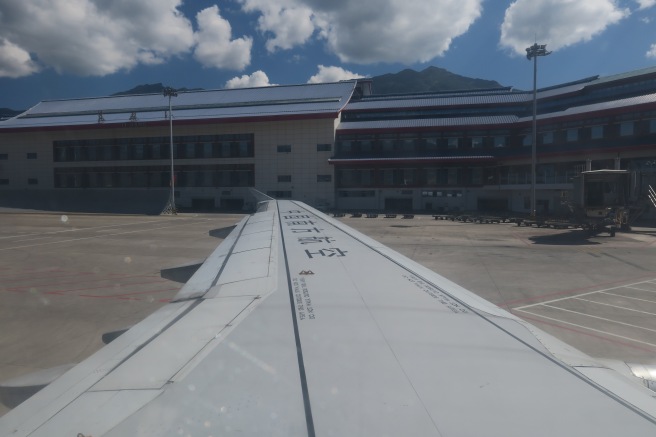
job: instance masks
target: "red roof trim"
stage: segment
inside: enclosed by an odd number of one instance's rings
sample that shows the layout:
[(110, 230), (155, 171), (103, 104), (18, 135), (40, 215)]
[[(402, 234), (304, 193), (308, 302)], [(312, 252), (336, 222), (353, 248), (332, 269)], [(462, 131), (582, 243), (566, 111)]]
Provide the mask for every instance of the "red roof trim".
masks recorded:
[[(182, 119), (174, 120), (174, 126), (207, 125), (238, 123), (249, 123), (279, 121), (307, 120), (326, 119), (335, 119), (339, 117), (339, 112), (331, 112), (329, 113), (299, 114), (244, 117), (214, 118), (187, 120)], [(90, 124), (49, 126), (36, 126), (4, 128), (0, 127), (0, 133), (31, 132), (85, 130), (112, 129), (129, 129), (143, 127), (169, 126), (169, 120), (159, 120), (161, 121), (135, 122)]]

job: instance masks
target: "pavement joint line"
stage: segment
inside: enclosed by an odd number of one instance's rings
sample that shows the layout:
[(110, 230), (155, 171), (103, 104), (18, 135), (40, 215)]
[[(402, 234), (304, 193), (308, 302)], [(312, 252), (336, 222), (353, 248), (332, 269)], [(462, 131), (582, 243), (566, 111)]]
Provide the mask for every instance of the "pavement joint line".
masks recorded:
[[(5, 239), (22, 237), (35, 236), (41, 236), (69, 232), (82, 231), (103, 229), (110, 228), (115, 228), (123, 226), (127, 226), (136, 225), (146, 224), (158, 222), (158, 220), (150, 220), (152, 221), (136, 222), (119, 224), (102, 226), (91, 227), (81, 228), (72, 228), (61, 230), (41, 233), (23, 234), (6, 236), (0, 237), (0, 239)], [(26, 241), (31, 241), (29, 240), (23, 240)]]
[(643, 330), (652, 332), (656, 332), (656, 329), (653, 329), (636, 325), (631, 324), (610, 319), (599, 316), (594, 315), (559, 307), (550, 305), (543, 305), (543, 306), (575, 314), (593, 318), (630, 327)]
[(90, 237), (83, 237), (72, 239), (58, 241), (44, 242), (46, 243), (28, 245), (0, 248), (0, 251), (12, 250), (17, 249), (33, 247), (49, 245), (56, 244), (60, 244), (92, 239), (111, 237), (112, 236), (130, 234), (170, 228), (175, 227), (180, 225), (178, 224), (174, 225), (152, 228), (130, 231), (109, 234), (89, 236)]
[(582, 325), (542, 315), (528, 311), (524, 310), (517, 310), (524, 313), (530, 314), (537, 317), (572, 326), (611, 336), (634, 342), (651, 346), (656, 347), (656, 344), (651, 343), (640, 340), (635, 339), (617, 334)]
[(150, 280), (147, 282), (120, 283), (121, 286), (127, 286), (154, 283), (167, 284), (171, 281), (155, 276), (135, 275), (128, 275), (116, 278), (102, 277), (98, 277), (87, 280), (60, 282), (51, 282), (43, 284), (33, 284), (17, 286), (6, 288), (3, 290), (12, 291), (37, 287), (45, 287), (49, 286), (54, 287), (58, 287), (63, 285), (74, 284), (76, 285), (84, 283), (97, 283), (99, 288), (108, 288), (100, 283), (105, 282), (112, 282), (108, 285), (114, 286), (117, 284), (111, 281), (142, 278)]
[(583, 301), (611, 307), (624, 310), (637, 312), (645, 314), (652, 315), (656, 316), (656, 313), (654, 313), (633, 309), (624, 307), (595, 301), (586, 299), (578, 298), (579, 297), (575, 298), (573, 299), (575, 299)]
[(619, 294), (615, 294), (607, 292), (602, 291), (600, 293), (629, 299), (637, 300), (645, 302), (652, 303), (656, 304), (656, 301), (649, 300), (645, 299), (638, 298), (630, 296), (627, 296)]
[[(106, 286), (86, 287), (82, 288), (53, 290), (51, 290), (44, 293), (51, 294), (61, 294), (63, 295), (78, 291), (93, 290), (112, 289), (116, 288), (114, 284), (109, 284)], [(121, 288), (142, 285), (151, 284), (155, 284), (168, 285), (170, 282), (162, 280), (164, 281), (152, 281), (132, 283), (125, 284), (121, 284)]]
[[(574, 298), (591, 294), (608, 291), (615, 290), (623, 288), (630, 288), (634, 285), (638, 285), (647, 282), (651, 282), (651, 279), (646, 281), (642, 281), (625, 285), (622, 285), (604, 289), (592, 291), (576, 295), (559, 298), (517, 307), (513, 308), (520, 310), (524, 308), (527, 308), (555, 302)], [(644, 291), (651, 291), (649, 290), (641, 290)]]
[(170, 289), (155, 290), (151, 290), (135, 292), (127, 293), (116, 294), (104, 295), (99, 295), (81, 294), (76, 296), (83, 297), (96, 297), (107, 298), (120, 297), (137, 295), (150, 294), (154, 294), (159, 293), (179, 290), (179, 288), (168, 288)]

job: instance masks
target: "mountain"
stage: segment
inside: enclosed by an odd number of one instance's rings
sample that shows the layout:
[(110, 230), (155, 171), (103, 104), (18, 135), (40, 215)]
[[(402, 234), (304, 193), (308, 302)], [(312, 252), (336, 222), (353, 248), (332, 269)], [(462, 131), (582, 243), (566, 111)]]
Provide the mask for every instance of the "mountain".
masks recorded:
[[(409, 68), (397, 73), (390, 73), (372, 77), (374, 94), (385, 94), (414, 93), (443, 91), (498, 88), (503, 86), (496, 81), (465, 77), (452, 73), (442, 68), (431, 66), (419, 72)], [(165, 87), (161, 82), (153, 84), (143, 84), (126, 91), (116, 92), (113, 96), (140, 94), (162, 93)], [(177, 91), (193, 91), (202, 90), (202, 88), (181, 88)]]
[[(153, 84), (146, 84), (138, 85), (131, 89), (126, 91), (123, 91), (112, 94), (112, 96), (130, 95), (139, 94), (151, 94), (162, 93), (166, 87), (161, 83), (157, 83)], [(180, 88), (175, 91), (195, 91), (202, 90), (202, 88), (195, 88), (191, 89), (187, 88)]]
[(0, 108), (0, 120), (8, 119), (18, 115), (24, 112), (24, 110), (14, 110), (7, 108)]
[(406, 69), (398, 73), (381, 75), (372, 77), (374, 94), (420, 93), (424, 92), (445, 91), (479, 89), (485, 89), (502, 87), (502, 85), (495, 81), (466, 77), (452, 73), (445, 69), (437, 67), (431, 66), (419, 72), (411, 69)]

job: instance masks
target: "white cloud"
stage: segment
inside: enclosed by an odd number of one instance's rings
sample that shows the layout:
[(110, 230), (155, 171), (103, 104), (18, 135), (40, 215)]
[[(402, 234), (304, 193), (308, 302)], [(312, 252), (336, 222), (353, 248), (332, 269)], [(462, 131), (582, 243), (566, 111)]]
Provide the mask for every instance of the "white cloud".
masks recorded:
[(36, 72), (39, 70), (38, 66), (32, 61), (30, 54), (18, 46), (5, 39), (0, 39), (0, 77), (18, 78), (19, 77), (27, 76)]
[[(2, 2), (0, 9), (0, 36), (4, 41), (1, 57), (10, 56), (9, 51), (21, 51), (24, 65), (33, 68), (23, 68), (24, 75), (33, 72), (34, 61), (58, 71), (84, 75), (107, 75), (123, 69), (131, 69), (140, 63), (149, 64), (161, 63), (170, 57), (188, 52), (193, 44), (193, 31), (190, 23), (178, 10), (182, 0), (114, 0), (110, 2), (89, 0), (32, 0), (16, 2)], [(30, 53), (30, 59), (25, 61), (25, 53)]]
[(255, 87), (274, 86), (274, 84), (269, 83), (269, 79), (267, 75), (263, 71), (259, 70), (249, 75), (243, 75), (239, 77), (235, 77), (227, 81), (224, 88), (240, 88)]
[(344, 69), (340, 67), (319, 65), (318, 68), (318, 73), (310, 78), (307, 83), (316, 83), (337, 82), (343, 80), (353, 79), (365, 77), (361, 75)]
[(655, 4), (656, 6), (656, 0), (636, 0), (639, 5), (639, 8), (640, 10), (649, 8), (654, 6)]
[(656, 44), (652, 44), (646, 55), (649, 58), (656, 58)]
[(400, 62), (405, 63), (426, 62), (448, 50), (453, 39), (466, 32), (481, 14), (483, 0), (432, 0), (428, 6), (426, 0), (361, 0), (355, 1), (337, 0), (329, 2), (322, 0), (240, 0), (245, 11), (262, 13), (258, 23), (261, 31), (274, 36), (267, 41), (268, 50), (290, 48), (307, 42), (315, 32), (326, 42), (328, 49), (339, 57), (341, 61), (365, 64), (380, 62)]
[(536, 41), (542, 44), (547, 44), (549, 50), (554, 50), (590, 40), (609, 26), (618, 22), (630, 14), (629, 10), (619, 8), (614, 0), (517, 0), (507, 8), (501, 30), (501, 45), (510, 49), (518, 54), (525, 55), (525, 49)]
[(193, 56), (203, 65), (207, 67), (223, 68), (237, 70), (242, 70), (250, 64), (251, 58), (252, 39), (248, 36), (232, 40), (232, 29), (230, 23), (221, 17), (218, 6), (214, 5), (199, 12), (196, 17), (199, 29), (195, 36), (197, 44)]
[(315, 26), (313, 22), (313, 13), (310, 8), (300, 5), (295, 5), (294, 2), (274, 2), (270, 0), (240, 0), (243, 6), (244, 11), (249, 12), (261, 12), (261, 16), (258, 19), (258, 28), (261, 32), (273, 34), (273, 38), (269, 38), (266, 43), (266, 47), (269, 52), (273, 52), (279, 49), (290, 49), (297, 45), (306, 43), (313, 34), (315, 30)]

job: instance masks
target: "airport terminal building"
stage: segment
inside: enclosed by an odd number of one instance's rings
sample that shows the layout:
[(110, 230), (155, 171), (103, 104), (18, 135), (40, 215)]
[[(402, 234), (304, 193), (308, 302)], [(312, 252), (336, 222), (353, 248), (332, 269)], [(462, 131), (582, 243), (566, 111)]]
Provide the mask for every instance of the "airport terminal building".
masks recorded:
[[(170, 114), (168, 97), (156, 94), (43, 101), (17, 117), (0, 122), (0, 205), (58, 209), (152, 211), (166, 207), (170, 189), (172, 151), (177, 206), (199, 209), (246, 209), (253, 206), (248, 187), (254, 187), (274, 197), (298, 199), (321, 209), (449, 212), (471, 210), (530, 212), (533, 93), (506, 88), (418, 94), (376, 95), (368, 79), (333, 83), (222, 90), (180, 92), (173, 100)], [(576, 175), (587, 169), (625, 169), (634, 171), (636, 197), (647, 183), (656, 186), (656, 67), (608, 77), (594, 77), (538, 90), (536, 200), (538, 213), (559, 213), (562, 200), (570, 195)], [(173, 116), (173, 145), (171, 149), (169, 122)]]

